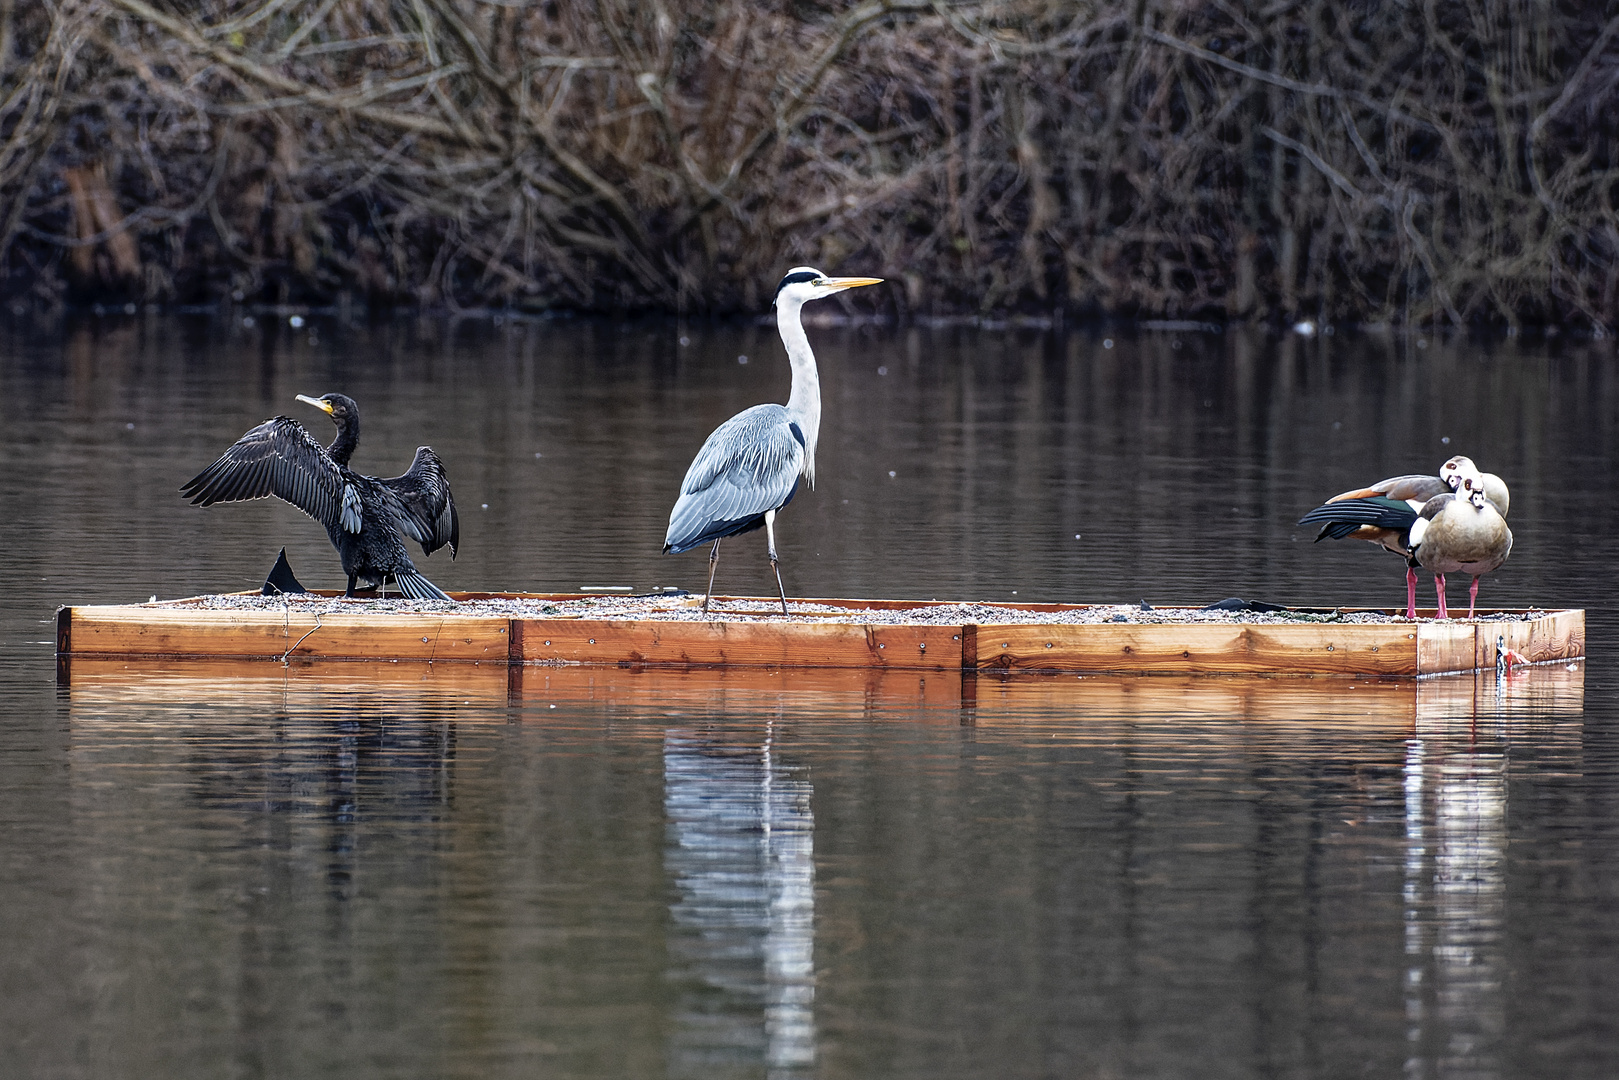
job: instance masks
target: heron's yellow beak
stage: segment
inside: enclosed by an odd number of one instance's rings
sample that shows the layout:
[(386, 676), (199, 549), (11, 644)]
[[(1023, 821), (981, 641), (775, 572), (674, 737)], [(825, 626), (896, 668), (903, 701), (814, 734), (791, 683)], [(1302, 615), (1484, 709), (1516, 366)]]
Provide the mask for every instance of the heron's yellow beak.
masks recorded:
[(872, 285), (881, 283), (884, 279), (871, 277), (829, 277), (821, 279), (820, 285), (839, 290)]
[(334, 406), (329, 402), (298, 393), (295, 398), (300, 401), (311, 405), (330, 415), (334, 412)]

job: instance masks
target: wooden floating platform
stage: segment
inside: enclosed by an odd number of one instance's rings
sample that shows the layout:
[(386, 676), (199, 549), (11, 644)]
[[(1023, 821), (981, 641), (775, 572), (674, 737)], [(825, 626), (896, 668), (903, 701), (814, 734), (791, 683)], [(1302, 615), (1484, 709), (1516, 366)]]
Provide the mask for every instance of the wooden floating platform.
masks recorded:
[[(1410, 677), (1494, 668), (1503, 649), (1531, 664), (1584, 658), (1584, 611), (1502, 612), (1516, 618), (1368, 622), (1063, 622), (1054, 616), (1085, 610), (1085, 605), (996, 604), (992, 607), (1021, 615), (1053, 613), (1053, 621), (964, 623), (860, 620), (861, 611), (895, 613), (947, 606), (939, 601), (803, 600), (793, 618), (639, 618), (378, 610), (312, 612), (296, 601), (258, 609), (210, 609), (199, 599), (148, 604), (66, 607), (58, 615), (57, 655), (64, 679), (76, 659), (303, 661), (408, 661), (520, 668), (531, 664), (677, 668), (857, 668), (901, 671), (1308, 675)], [(542, 607), (595, 599), (587, 595), (460, 593), (456, 600), (518, 600)], [(1157, 619), (1197, 609), (1157, 608)]]

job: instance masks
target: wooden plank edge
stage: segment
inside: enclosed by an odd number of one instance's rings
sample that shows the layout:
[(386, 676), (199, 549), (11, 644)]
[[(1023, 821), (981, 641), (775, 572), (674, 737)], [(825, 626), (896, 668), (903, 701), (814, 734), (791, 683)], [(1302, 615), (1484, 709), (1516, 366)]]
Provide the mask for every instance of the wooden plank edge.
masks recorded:
[(56, 682), (59, 691), (64, 690), (71, 684), (72, 632), (73, 607), (63, 606), (57, 609), (56, 632)]
[(102, 661), (154, 661), (276, 663), (316, 664), (321, 663), (415, 664), (507, 667), (511, 664), (506, 658), (392, 657), (374, 655), (336, 655), (297, 653), (233, 654), (142, 651), (98, 651), (59, 656), (58, 660), (70, 662), (75, 659)]
[[(1534, 665), (1585, 659), (1585, 622), (1583, 609), (1556, 609), (1534, 619), (1505, 624), (1464, 620), (1418, 623), (1419, 648), (1417, 669), (1411, 672), (1332, 671), (1287, 669), (1239, 671), (1193, 663), (1178, 667), (1128, 665), (1087, 667), (1082, 670), (1102, 674), (1272, 675), (1282, 677), (1381, 677), (1404, 678), (1485, 670), (1494, 665), (1499, 644), (1482, 642), (1490, 626), (1502, 628), (1497, 641), (1504, 641), (1507, 629), (1527, 632), (1533, 644), (1545, 637), (1534, 633), (1536, 629), (1555, 631), (1567, 625), (1567, 646), (1528, 660)], [(513, 666), (585, 666), (687, 669), (722, 668), (726, 666), (772, 668), (791, 666), (839, 668), (880, 667), (894, 670), (949, 671), (949, 659), (927, 663), (887, 662), (882, 665), (824, 663), (795, 665), (777, 658), (750, 663), (632, 659), (575, 660), (555, 659), (525, 660), (523, 654), (523, 617), (512, 617), (507, 622), (507, 653), (505, 659), (488, 661)], [(968, 674), (993, 673), (1066, 674), (1079, 669), (1069, 666), (1011, 665), (979, 660), (977, 645), (978, 624), (962, 624), (956, 639), (960, 643), (959, 670)], [(1472, 637), (1473, 666), (1447, 666), (1422, 669), (1420, 643), (1424, 626), (1449, 639), (1448, 646), (1459, 652), (1465, 638)], [(297, 655), (300, 661), (438, 663), (482, 665), (489, 657), (467, 658), (441, 657), (424, 658), (369, 655)], [(116, 660), (163, 660), (218, 659), (220, 654), (154, 651), (94, 652), (83, 655)], [(72, 644), (73, 606), (62, 606), (57, 613), (57, 652), (59, 680), (67, 675), (64, 665), (74, 655)], [(238, 654), (232, 658), (255, 662), (286, 661), (294, 656), (290, 650), (279, 653)], [(998, 624), (1029, 629), (1040, 629), (1045, 624)], [(865, 626), (868, 634), (879, 624), (849, 624)], [(105, 605), (111, 607), (143, 607), (149, 605)], [(1488, 651), (1489, 663), (1480, 659), (1480, 654)]]
[(1500, 667), (1502, 650), (1510, 650), (1523, 659), (1512, 666), (1535, 666), (1584, 659), (1586, 655), (1585, 610), (1566, 608), (1546, 611), (1540, 617), (1503, 623), (1474, 620), (1436, 621), (1419, 625), (1418, 677), (1486, 671)]

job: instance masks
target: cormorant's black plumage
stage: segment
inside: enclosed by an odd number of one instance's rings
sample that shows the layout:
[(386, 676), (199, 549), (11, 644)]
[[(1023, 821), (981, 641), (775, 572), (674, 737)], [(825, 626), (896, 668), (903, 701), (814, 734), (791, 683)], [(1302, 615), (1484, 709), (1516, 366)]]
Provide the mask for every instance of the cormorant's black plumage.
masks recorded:
[(299, 397), (330, 413), (338, 432), (330, 447), (322, 447), (296, 420), (279, 415), (250, 430), (211, 465), (182, 487), (181, 492), (200, 506), (274, 496), (295, 505), (323, 525), (339, 553), (348, 581), (347, 595), (353, 595), (358, 580), (377, 587), (392, 577), (403, 594), (414, 599), (450, 599), (417, 571), (404, 546), (400, 532), (419, 542), (426, 555), (447, 544), (454, 558), (459, 542), (458, 517), (442, 463), (430, 447), (419, 447), (410, 470), (393, 478), (363, 476), (348, 467), (359, 438), (358, 406), (350, 397), (329, 393), (318, 399)]

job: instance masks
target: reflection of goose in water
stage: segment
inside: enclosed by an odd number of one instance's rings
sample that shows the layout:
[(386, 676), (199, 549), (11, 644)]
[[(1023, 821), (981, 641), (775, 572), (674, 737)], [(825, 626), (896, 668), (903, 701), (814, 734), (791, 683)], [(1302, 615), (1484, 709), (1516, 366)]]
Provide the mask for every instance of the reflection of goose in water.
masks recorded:
[(1505, 1029), (1503, 930), (1505, 922), (1506, 757), (1503, 745), (1489, 748), (1434, 730), (1424, 732), (1419, 722), (1418, 737), (1408, 743), (1405, 770), (1406, 842), (1404, 904), (1406, 914), (1406, 1005), (1409, 1051), (1405, 1075), (1489, 1078), (1503, 1075), (1501, 1052)]
[(382, 478), (361, 475), (348, 466), (359, 440), (359, 409), (353, 400), (341, 394), (327, 394), (318, 399), (299, 394), (298, 399), (329, 413), (338, 430), (332, 445), (323, 448), (295, 419), (278, 415), (249, 431), (217, 460), (180, 490), (200, 506), (275, 496), (294, 505), (323, 525), (338, 551), (348, 580), (346, 595), (353, 596), (357, 581), (379, 586), (391, 577), (405, 596), (415, 599), (451, 599), (416, 570), (399, 532), (419, 541), (425, 555), (448, 544), (454, 558), (459, 542), (458, 518), (443, 465), (430, 447), (419, 447), (410, 469), (398, 477)]
[(815, 1063), (814, 878), (811, 786), (779, 761), (768, 736), (762, 746), (721, 744), (672, 730), (665, 739), (665, 806), (669, 827), (665, 864), (680, 898), (672, 905), (671, 974), (681, 983), (670, 1050), (670, 1076), (710, 1077), (734, 1070), (752, 1075), (762, 1065), (770, 1077), (808, 1075)]

